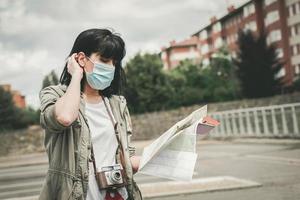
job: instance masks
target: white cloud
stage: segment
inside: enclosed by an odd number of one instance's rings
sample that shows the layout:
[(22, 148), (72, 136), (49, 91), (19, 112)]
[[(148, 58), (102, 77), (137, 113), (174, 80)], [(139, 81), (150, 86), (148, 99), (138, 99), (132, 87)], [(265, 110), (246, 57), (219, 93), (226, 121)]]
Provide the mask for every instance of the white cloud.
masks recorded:
[[(103, 28), (110, 27), (121, 34), (126, 44), (127, 55), (124, 60), (125, 62), (138, 51), (144, 52), (148, 51), (152, 52), (159, 51), (161, 46), (167, 45), (171, 40), (185, 38), (198, 30), (208, 23), (211, 16), (226, 12), (226, 8), (225, 1), (213, 0), (209, 1), (203, 0), (187, 0), (183, 2), (180, 0), (164, 1), (160, 0), (150, 0), (146, 1), (136, 0), (92, 0), (88, 1), (72, 0), (51, 0), (46, 1), (32, 0), (0, 0), (0, 60), (1, 64), (0, 77), (0, 84), (5, 83), (10, 83), (14, 89), (20, 90), (25, 95), (28, 104), (38, 107), (38, 92), (41, 87), (43, 77), (53, 69), (55, 69), (59, 77), (63, 67), (65, 58), (69, 52), (77, 35), (82, 31), (89, 28)], [(231, 0), (230, 3), (236, 4), (242, 2), (246, 0)]]

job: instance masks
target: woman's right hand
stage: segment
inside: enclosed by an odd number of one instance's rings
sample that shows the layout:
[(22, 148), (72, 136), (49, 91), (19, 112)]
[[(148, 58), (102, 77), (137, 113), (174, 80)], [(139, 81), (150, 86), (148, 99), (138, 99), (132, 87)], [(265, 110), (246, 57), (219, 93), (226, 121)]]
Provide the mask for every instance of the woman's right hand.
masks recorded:
[(80, 74), (82, 79), (83, 69), (78, 63), (76, 60), (77, 53), (73, 53), (70, 57), (68, 57), (67, 65), (68, 73), (70, 73), (72, 77), (73, 76), (75, 75), (73, 74)]

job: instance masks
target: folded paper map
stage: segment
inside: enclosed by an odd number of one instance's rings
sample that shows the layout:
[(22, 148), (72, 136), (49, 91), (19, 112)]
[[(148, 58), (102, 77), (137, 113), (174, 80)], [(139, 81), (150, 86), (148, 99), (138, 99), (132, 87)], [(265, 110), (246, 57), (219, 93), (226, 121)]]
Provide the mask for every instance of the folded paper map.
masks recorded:
[(161, 177), (176, 180), (183, 180), (187, 181), (192, 180), (193, 173), (197, 158), (196, 147), (196, 137), (203, 136), (219, 124), (219, 122), (211, 117), (207, 116), (207, 104), (193, 112), (185, 118), (178, 122), (165, 132), (162, 135), (149, 145), (144, 148), (139, 167), (138, 172), (139, 173)]

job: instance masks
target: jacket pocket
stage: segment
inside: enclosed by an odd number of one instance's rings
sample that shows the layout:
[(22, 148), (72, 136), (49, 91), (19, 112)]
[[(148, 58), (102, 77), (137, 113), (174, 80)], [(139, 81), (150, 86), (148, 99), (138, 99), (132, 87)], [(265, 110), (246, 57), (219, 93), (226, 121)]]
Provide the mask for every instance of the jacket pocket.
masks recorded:
[(54, 199), (69, 200), (78, 199), (81, 195), (82, 197), (82, 190), (80, 190), (81, 185), (79, 181), (74, 181), (72, 177), (62, 172), (56, 171), (51, 171), (48, 175), (48, 179), (47, 183), (48, 187), (48, 191), (45, 193), (48, 195), (46, 199)]

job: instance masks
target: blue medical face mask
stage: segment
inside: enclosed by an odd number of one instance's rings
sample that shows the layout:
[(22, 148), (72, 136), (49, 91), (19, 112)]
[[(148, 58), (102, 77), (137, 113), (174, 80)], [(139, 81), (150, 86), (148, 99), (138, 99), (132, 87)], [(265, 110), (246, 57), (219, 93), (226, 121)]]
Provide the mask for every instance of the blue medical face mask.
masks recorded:
[(86, 72), (86, 77), (87, 81), (92, 88), (98, 90), (102, 90), (110, 86), (111, 83), (114, 77), (115, 68), (116, 67), (105, 63), (96, 63), (92, 61), (89, 57), (87, 57), (94, 65), (93, 71), (91, 72)]

